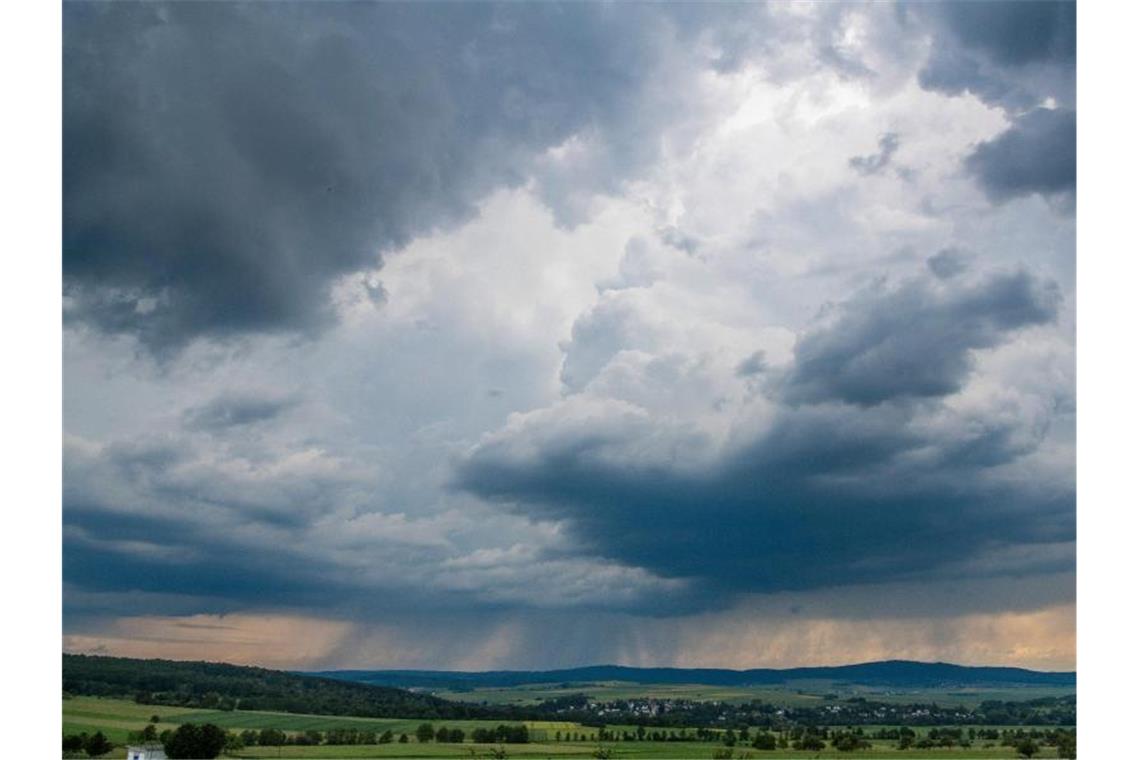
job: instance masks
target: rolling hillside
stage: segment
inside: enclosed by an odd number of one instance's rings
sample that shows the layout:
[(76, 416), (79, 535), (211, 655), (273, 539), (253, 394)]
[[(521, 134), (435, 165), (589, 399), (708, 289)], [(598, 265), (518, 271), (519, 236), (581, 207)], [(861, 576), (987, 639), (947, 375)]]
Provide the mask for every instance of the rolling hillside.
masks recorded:
[(345, 670), (320, 672), (313, 675), (355, 682), (408, 688), (453, 689), (488, 687), (508, 687), (542, 683), (580, 683), (614, 681), (648, 684), (698, 684), (718, 686), (740, 686), (783, 685), (805, 681), (826, 681), (834, 683), (893, 688), (909, 688), (1023, 686), (1076, 686), (1076, 672), (1047, 672), (1008, 667), (975, 667), (950, 664), (893, 660), (842, 666), (739, 670), (717, 669), (641, 668), (605, 665), (546, 671), (498, 671), (476, 672), (405, 670)]
[[(485, 717), (486, 709), (397, 688), (258, 668), (217, 663), (135, 659), (63, 654), (63, 692), (75, 695), (131, 698), (143, 703), (227, 710), (267, 710), (285, 712), (382, 718), (414, 716), (425, 718), (464, 719)], [(508, 711), (496, 709), (496, 718)]]

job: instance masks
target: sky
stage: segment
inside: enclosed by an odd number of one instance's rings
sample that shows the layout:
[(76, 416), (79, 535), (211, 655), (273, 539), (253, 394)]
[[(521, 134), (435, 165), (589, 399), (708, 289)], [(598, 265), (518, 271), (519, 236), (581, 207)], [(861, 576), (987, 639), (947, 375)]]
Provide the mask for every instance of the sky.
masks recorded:
[(64, 651), (311, 668), (539, 669), (603, 663), (640, 666), (783, 667), (899, 658), (1065, 670), (1075, 668), (1075, 5), (1062, 2), (919, 4), (71, 3), (65, 4), (63, 41)]

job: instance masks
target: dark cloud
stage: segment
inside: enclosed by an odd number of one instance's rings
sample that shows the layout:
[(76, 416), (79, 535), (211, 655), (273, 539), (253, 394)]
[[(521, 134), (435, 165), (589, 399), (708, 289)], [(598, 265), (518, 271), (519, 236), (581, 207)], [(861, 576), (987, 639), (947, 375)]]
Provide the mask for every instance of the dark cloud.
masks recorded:
[[(895, 287), (875, 286), (832, 308), (824, 324), (803, 335), (780, 390), (786, 403), (773, 406), (758, 429), (742, 425), (724, 449), (668, 415), (656, 417), (617, 402), (590, 403), (574, 395), (558, 406), (523, 417), (476, 447), (457, 467), (456, 486), (534, 517), (563, 520), (585, 545), (615, 560), (642, 566), (660, 575), (704, 580), (709, 593), (760, 592), (943, 577), (1066, 570), (1071, 556), (1054, 548), (1073, 539), (1072, 487), (1027, 483), (997, 475), (1035, 453), (1047, 428), (1016, 417), (988, 420), (959, 418), (936, 400), (961, 388), (971, 369), (970, 351), (999, 344), (1016, 329), (1052, 320), (1058, 307), (1057, 287), (1021, 271), (945, 281), (928, 274)], [(1014, 549), (1017, 560), (1003, 564), (990, 558)]]
[(849, 158), (849, 165), (860, 174), (866, 176), (880, 173), (890, 162), (893, 155), (899, 147), (898, 135), (894, 133), (886, 133), (879, 138), (879, 153)]
[(203, 405), (187, 409), (183, 416), (186, 426), (193, 429), (217, 430), (248, 425), (271, 420), (297, 404), (297, 399), (289, 397), (278, 397), (257, 395), (227, 394), (218, 397)]
[(664, 14), (650, 7), (532, 5), (112, 3), (67, 5), (64, 16), (63, 254), (67, 317), (106, 331), (138, 335), (155, 352), (175, 349), (198, 336), (224, 336), (253, 331), (312, 331), (331, 321), (328, 287), (341, 275), (379, 264), (381, 251), (470, 215), (476, 201), (498, 186), (522, 183), (537, 153), (585, 129), (603, 142), (612, 138), (617, 146), (605, 163), (607, 183), (654, 155), (647, 132), (660, 124), (636, 97), (661, 53), (655, 42), (676, 32)]
[(926, 278), (915, 279), (895, 289), (879, 283), (835, 308), (824, 324), (800, 337), (795, 350), (795, 364), (786, 381), (785, 396), (791, 400), (815, 402), (833, 400), (869, 406), (898, 398), (924, 398), (944, 396), (958, 391), (972, 370), (972, 351), (998, 345), (1013, 330), (1050, 321), (1055, 318), (1061, 297), (1057, 285), (1021, 271), (991, 276), (969, 285), (939, 285)]
[(1012, 109), (1031, 107), (1050, 97), (1072, 105), (1074, 93), (1076, 3), (1029, 0), (1025, 1), (1008, 0), (998, 2), (946, 2), (908, 6), (908, 11), (929, 18), (934, 34), (930, 58), (919, 74), (919, 82), (924, 88), (954, 95), (970, 92), (989, 103)]
[[(1073, 540), (1072, 491), (1042, 492), (988, 482), (985, 470), (1015, 461), (1024, 452), (1008, 446), (1009, 434), (987, 432), (950, 443), (920, 432), (910, 413), (893, 407), (860, 408), (826, 405), (783, 410), (770, 429), (707, 471), (692, 475), (665, 463), (648, 465), (614, 454), (615, 450), (633, 452), (646, 443), (633, 429), (626, 438), (585, 434), (559, 436), (549, 429), (537, 439), (519, 430), (511, 443), (486, 442), (459, 467), (457, 484), (475, 494), (509, 504), (529, 515), (563, 520), (580, 540), (601, 554), (669, 576), (702, 579), (714, 600), (724, 593), (773, 591), (940, 577), (943, 568), (959, 565), (950, 575), (987, 574), (985, 567), (971, 569), (971, 559), (1017, 546), (1049, 545)], [(1066, 558), (1049, 551), (992, 573), (1067, 570)], [(534, 449), (527, 457), (518, 456), (524, 445)]]
[(965, 166), (979, 181), (990, 199), (996, 202), (1003, 202), (1012, 198), (1036, 193), (1046, 196), (1073, 196), (1076, 188), (1076, 113), (1070, 110), (1038, 108), (1018, 117), (1011, 128), (992, 140), (980, 144), (965, 160)]
[[(982, 145), (967, 158), (966, 165), (994, 203), (1033, 193), (1071, 196), (1075, 183), (1075, 100), (1076, 6), (1075, 2), (1029, 1), (931, 3), (914, 6), (914, 11), (932, 21), (933, 41), (930, 57), (918, 75), (921, 87), (951, 95), (970, 93), (1006, 111), (1014, 126), (993, 140)], [(1039, 107), (1047, 103), (1057, 106), (1055, 111)]]
[(761, 374), (768, 369), (768, 364), (764, 351), (757, 351), (752, 354), (740, 362), (736, 368), (736, 375), (740, 377), (747, 377)]
[(967, 254), (957, 248), (946, 248), (927, 259), (927, 267), (935, 276), (941, 279), (949, 279), (965, 272), (969, 267), (969, 258)]
[(1040, 62), (1073, 62), (1076, 55), (1076, 3), (1056, 0), (989, 0), (985, 2), (946, 2), (933, 5), (947, 26), (965, 48), (981, 52), (1002, 65), (1021, 65)]

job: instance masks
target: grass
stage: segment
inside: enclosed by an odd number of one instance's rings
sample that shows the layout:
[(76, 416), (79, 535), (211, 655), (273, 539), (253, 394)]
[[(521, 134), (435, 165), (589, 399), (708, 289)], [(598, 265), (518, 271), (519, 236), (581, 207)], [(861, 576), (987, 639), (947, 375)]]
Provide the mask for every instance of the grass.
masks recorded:
[[(251, 748), (235, 753), (235, 757), (254, 758), (469, 758), (473, 756), (486, 759), (497, 745), (479, 745), (467, 743), (461, 745), (413, 744), (395, 744), (374, 746)], [(788, 750), (764, 751), (741, 749), (734, 751), (734, 760), (784, 760), (814, 758), (826, 759), (849, 758), (886, 758), (899, 760), (969, 758), (980, 760), (1017, 757), (1016, 751), (1008, 747), (898, 751), (892, 743), (881, 743), (869, 750), (843, 753), (830, 749), (818, 752), (809, 752)], [(621, 742), (605, 745), (611, 749), (613, 759), (648, 760), (710, 760), (720, 747), (705, 743)], [(542, 758), (591, 758), (597, 747), (593, 742), (504, 745), (509, 759), (538, 760)], [(1037, 758), (1055, 758), (1057, 754), (1050, 748), (1044, 748)]]
[[(290, 732), (303, 732), (309, 730), (351, 729), (381, 731), (390, 730), (396, 735), (406, 733), (411, 737), (418, 726), (427, 721), (437, 727), (459, 728), (469, 734), (475, 727), (491, 728), (508, 721), (402, 719), (386, 719), (254, 711), (225, 711), (143, 705), (126, 700), (91, 697), (75, 697), (63, 700), (63, 722), (64, 734), (101, 731), (113, 742), (124, 743), (130, 731), (140, 731), (154, 714), (161, 718), (156, 730), (173, 729), (184, 723), (212, 723), (224, 729), (236, 731), (272, 728)], [(562, 721), (524, 721), (534, 741), (543, 741), (552, 737), (556, 731), (590, 732), (578, 723)]]
[(1043, 697), (1067, 696), (1076, 693), (1072, 687), (1013, 687), (958, 689), (883, 689), (868, 687), (837, 686), (827, 681), (804, 681), (785, 687), (771, 686), (741, 687), (694, 684), (643, 684), (628, 682), (602, 682), (531, 684), (514, 687), (491, 687), (466, 690), (446, 690), (435, 692), (439, 697), (462, 701), (493, 704), (531, 705), (546, 699), (582, 693), (601, 701), (638, 698), (669, 698), (702, 701), (745, 702), (756, 699), (778, 705), (796, 707), (822, 704), (827, 696), (839, 699), (858, 697), (889, 703), (936, 703), (946, 706), (974, 707), (986, 700), (1020, 701)]
[[(211, 723), (230, 730), (274, 728), (289, 732), (351, 728), (409, 734), (408, 744), (395, 742), (385, 745), (249, 747), (232, 756), (243, 758), (485, 758), (500, 745), (416, 743), (413, 733), (424, 719), (380, 719), (246, 711), (213, 711), (137, 704), (132, 701), (91, 697), (75, 697), (63, 700), (63, 730), (65, 734), (102, 731), (116, 745), (126, 744), (129, 731), (140, 731), (154, 714), (159, 716), (158, 730), (173, 729), (183, 723)], [(782, 760), (788, 758), (888, 758), (892, 760), (958, 758), (1016, 758), (1013, 748), (976, 746), (969, 749), (896, 750), (893, 742), (876, 742), (871, 750), (843, 753), (830, 749), (818, 753), (786, 750), (763, 752), (745, 747), (734, 749), (734, 760)], [(571, 742), (551, 741), (555, 731), (590, 733), (594, 731), (574, 722), (527, 722), (533, 742), (523, 745), (504, 745), (509, 758), (527, 760), (592, 757), (599, 744), (591, 741)], [(720, 745), (702, 742), (606, 742), (613, 759), (710, 760)], [(472, 728), (494, 726), (502, 721), (425, 721), (462, 729), (469, 734)], [(1044, 748), (1036, 757), (1056, 758), (1053, 748)], [(107, 757), (122, 756), (118, 749)]]

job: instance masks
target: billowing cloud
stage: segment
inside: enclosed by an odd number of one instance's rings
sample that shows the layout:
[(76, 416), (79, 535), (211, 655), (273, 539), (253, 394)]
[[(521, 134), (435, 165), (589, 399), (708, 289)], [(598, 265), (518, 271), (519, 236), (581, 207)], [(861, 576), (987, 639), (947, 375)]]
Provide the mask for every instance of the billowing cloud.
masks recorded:
[[(1067, 6), (957, 5), (72, 5), (65, 10), (64, 265), (64, 558), (66, 647), (165, 656), (232, 656), (284, 666), (540, 667), (598, 662), (756, 666), (888, 656), (1071, 666), (1074, 448), (1074, 249), (1070, 136), (1075, 110)], [(795, 641), (816, 642), (798, 661)]]
[[(603, 555), (665, 576), (703, 581), (716, 590), (777, 590), (921, 578), (1063, 569), (1072, 559), (1072, 487), (1021, 482), (1046, 438), (1051, 410), (1010, 415), (936, 401), (967, 389), (976, 350), (996, 347), (1020, 328), (1049, 323), (1059, 307), (1056, 286), (1023, 272), (991, 273), (975, 279), (943, 281), (928, 272), (897, 287), (877, 286), (829, 309), (822, 326), (808, 328), (797, 341), (793, 360), (768, 384), (727, 402), (726, 420), (711, 421), (652, 392), (615, 397), (608, 375), (633, 371), (641, 385), (669, 384), (675, 394), (690, 386), (657, 368), (695, 366), (696, 359), (626, 361), (617, 349), (585, 389), (544, 410), (514, 416), (504, 428), (474, 447), (459, 468), (457, 484), (470, 492), (566, 523), (579, 539)], [(1006, 566), (987, 557), (1005, 552), (1016, 559)], [(629, 332), (609, 331), (611, 341), (627, 342)], [(596, 329), (574, 335), (596, 343)], [(703, 372), (719, 371), (705, 362)]]
[(930, 58), (918, 74), (923, 87), (952, 95), (968, 93), (1008, 109), (1030, 108), (1050, 98), (1072, 106), (1075, 95), (1076, 2), (1044, 0), (998, 0), (984, 3), (934, 3), (909, 7), (907, 11), (928, 19), (934, 31)]
[[(197, 337), (280, 331), (311, 332), (335, 319), (328, 291), (337, 277), (379, 265), (381, 252), (405, 245), (412, 237), (472, 216), (475, 203), (496, 187), (521, 184), (537, 171), (550, 182), (545, 197), (558, 203), (559, 160), (544, 153), (573, 139), (590, 141), (581, 160), (599, 162), (598, 171), (576, 173), (573, 193), (587, 192), (603, 178), (609, 190), (630, 170), (656, 155), (645, 136), (661, 125), (663, 100), (644, 90), (655, 76), (673, 76), (677, 94), (686, 87), (669, 68), (683, 30), (656, 9), (571, 5), (474, 5), (446, 9), (415, 4), (243, 5), (169, 4), (68, 6), (64, 26), (64, 272), (69, 318), (109, 331), (136, 335), (157, 352), (178, 347)], [(734, 12), (703, 14), (703, 24)]]
[(821, 401), (832, 400), (869, 406), (892, 399), (946, 396), (961, 389), (972, 367), (972, 351), (996, 345), (1018, 328), (1046, 323), (1056, 317), (1060, 296), (1057, 286), (1021, 271), (996, 274), (965, 286), (960, 280), (948, 284), (926, 278), (916, 279), (892, 290), (879, 284), (830, 309), (822, 324), (801, 336), (796, 346), (795, 366), (788, 379), (787, 394), (793, 400)]
[[(995, 2), (930, 4), (919, 8), (919, 13), (930, 18), (936, 31), (929, 60), (918, 76), (924, 88), (954, 95), (969, 93), (1006, 110), (1012, 124), (1008, 130), (996, 138), (980, 145), (966, 160), (966, 168), (975, 175), (988, 196), (996, 203), (1033, 192), (1048, 196), (1075, 192), (1076, 162), (1075, 69), (1076, 47), (1076, 2), (1022, 1)], [(1071, 210), (1071, 197), (1061, 207)]]
[(982, 143), (966, 158), (965, 165), (977, 178), (990, 198), (998, 203), (1014, 197), (1038, 193), (1045, 196), (1074, 195), (1076, 187), (1076, 114), (1073, 110), (1038, 108), (1018, 117), (1010, 129), (992, 140)]

